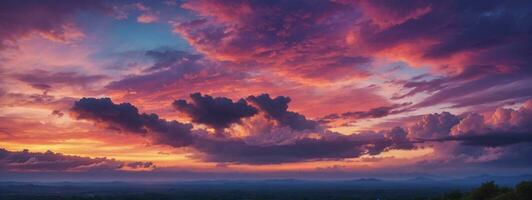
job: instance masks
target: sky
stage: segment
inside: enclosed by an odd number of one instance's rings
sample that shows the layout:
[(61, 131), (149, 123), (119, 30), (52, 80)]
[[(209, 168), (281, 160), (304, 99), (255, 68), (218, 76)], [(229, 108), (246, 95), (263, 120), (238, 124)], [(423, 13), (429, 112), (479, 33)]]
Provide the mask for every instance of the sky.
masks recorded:
[(0, 177), (67, 177), (87, 176), (148, 179), (153, 178), (201, 177), (205, 178), (284, 177), (312, 178), (414, 174), (432, 174), (446, 176), (477, 174), (517, 175), (530, 172), (532, 165), (532, 41), (532, 1), (366, 1), (332, 0), (248, 1), (244, 0), (224, 1), (199, 0), (189, 1), (94, 1), (76, 0), (24, 1), (0, 0)]

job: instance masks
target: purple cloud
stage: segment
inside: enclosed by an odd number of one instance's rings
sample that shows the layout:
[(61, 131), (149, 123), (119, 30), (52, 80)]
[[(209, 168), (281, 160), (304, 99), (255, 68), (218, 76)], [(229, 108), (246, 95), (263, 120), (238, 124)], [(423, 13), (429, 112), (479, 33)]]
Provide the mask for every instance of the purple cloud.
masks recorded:
[(173, 102), (173, 106), (179, 111), (185, 113), (192, 118), (193, 122), (205, 124), (217, 129), (222, 129), (227, 127), (234, 123), (239, 123), (242, 118), (254, 116), (258, 111), (257, 109), (247, 104), (247, 103), (244, 99), (234, 102), (230, 99), (223, 97), (218, 97), (214, 98), (208, 95), (201, 96), (201, 93), (194, 93), (190, 95), (192, 102), (188, 104), (186, 100), (177, 100)]
[[(254, 133), (250, 136), (241, 138), (235, 137), (218, 137), (210, 134), (204, 130), (193, 130), (192, 124), (185, 124), (180, 122), (161, 119), (155, 114), (139, 114), (137, 108), (128, 103), (115, 104), (108, 98), (97, 99), (91, 98), (83, 98), (75, 103), (71, 111), (76, 118), (92, 121), (117, 130), (142, 134), (148, 137), (156, 144), (163, 144), (178, 148), (183, 147), (190, 147), (197, 151), (195, 157), (206, 161), (256, 164), (292, 162), (311, 160), (324, 160), (354, 158), (367, 154), (374, 155), (392, 149), (410, 149), (414, 147), (406, 137), (406, 133), (402, 128), (394, 129), (389, 132), (369, 133), (365, 134), (348, 136), (320, 129), (314, 121), (307, 121), (304, 116), (286, 110), (289, 99), (285, 97), (279, 97), (272, 99), (266, 94), (248, 99), (253, 102), (261, 105), (261, 109), (267, 113), (269, 119), (274, 120), (288, 119), (291, 124), (281, 123), (278, 134), (285, 134), (289, 137), (282, 140), (267, 144), (262, 141), (253, 140), (255, 135), (265, 133)], [(206, 110), (206, 115), (217, 115), (216, 110)], [(317, 133), (319, 138), (307, 137), (312, 133)], [(310, 122), (313, 127), (306, 127)], [(306, 129), (311, 128), (315, 130)]]
[(317, 125), (317, 122), (310, 120), (306, 119), (306, 117), (296, 112), (288, 111), (288, 104), (291, 100), (289, 97), (279, 96), (273, 99), (267, 94), (263, 94), (258, 96), (250, 96), (245, 99), (254, 104), (270, 118), (274, 119), (282, 125), (288, 126), (296, 130), (314, 129)]
[(66, 155), (49, 151), (43, 153), (29, 152), (27, 149), (19, 152), (5, 150), (0, 148), (0, 169), (10, 171), (99, 171), (120, 170), (126, 165), (130, 165), (135, 166), (132, 168), (149, 168), (154, 167), (150, 164), (141, 162), (128, 163), (106, 158), (94, 158)]
[(83, 0), (79, 1), (57, 0), (44, 4), (40, 1), (35, 1), (31, 0), (23, 3), (15, 0), (7, 0), (0, 2), (0, 19), (3, 23), (0, 24), (0, 49), (15, 45), (16, 41), (22, 37), (29, 35), (33, 33), (37, 33), (53, 40), (65, 42), (75, 38), (82, 33), (78, 33), (75, 26), (73, 14), (79, 11), (101, 11), (106, 12), (110, 10), (100, 1), (95, 1)]

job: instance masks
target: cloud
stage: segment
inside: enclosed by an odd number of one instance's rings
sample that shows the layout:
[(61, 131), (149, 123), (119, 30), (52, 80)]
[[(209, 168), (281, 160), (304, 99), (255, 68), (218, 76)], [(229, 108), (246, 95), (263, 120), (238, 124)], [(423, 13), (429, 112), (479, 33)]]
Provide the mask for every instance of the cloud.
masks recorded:
[[(206, 59), (201, 55), (177, 50), (167, 49), (154, 50), (146, 51), (145, 56), (153, 60), (154, 64), (145, 69), (139, 74), (130, 75), (116, 81), (109, 83), (105, 88), (115, 91), (133, 91), (142, 94), (150, 94), (156, 91), (165, 91), (182, 87), (182, 85), (193, 86), (198, 88), (203, 88), (205, 84), (215, 82), (220, 79), (230, 81), (234, 83), (235, 80), (240, 80), (245, 77), (243, 72), (233, 71), (222, 66), (222, 63), (216, 62)], [(218, 87), (219, 83), (214, 85)], [(159, 88), (154, 91), (153, 88)]]
[(217, 1), (201, 0), (203, 1), (186, 1), (180, 6), (197, 16), (189, 20), (177, 20), (173, 30), (180, 34), (195, 48), (209, 57), (219, 60), (238, 62), (254, 61), (260, 66), (296, 80), (337, 80), (349, 77), (366, 77), (370, 75), (372, 61), (382, 58), (408, 62), (412, 65), (421, 65), (427, 63), (444, 72), (456, 72), (477, 65), (489, 65), (505, 67), (515, 67), (529, 74), (528, 64), (531, 60), (527, 55), (532, 49), (529, 28), (532, 16), (528, 13), (532, 5), (528, 2), (508, 2), (486, 1), (473, 3), (458, 1), (432, 1), (414, 2), (404, 5), (382, 1), (310, 1), (269, 2), (241, 1), (229, 3), (221, 3)]
[(453, 126), (451, 131), (453, 135), (460, 134), (458, 133), (479, 132), (483, 132), (485, 128), (485, 121), (483, 116), (477, 113), (468, 113), (465, 117), (461, 119), (459, 123), (454, 126)]
[(63, 86), (74, 86), (86, 87), (99, 81), (102, 81), (108, 77), (104, 75), (88, 75), (82, 74), (75, 72), (52, 72), (40, 69), (36, 69), (25, 73), (18, 73), (13, 75), (13, 77), (30, 85), (35, 88), (45, 90), (49, 90), (54, 88), (52, 87), (56, 85)]
[(306, 119), (306, 117), (296, 112), (288, 111), (288, 104), (291, 100), (289, 97), (279, 96), (273, 99), (267, 94), (263, 94), (258, 96), (250, 96), (245, 99), (254, 104), (270, 118), (275, 120), (282, 125), (288, 126), (294, 129), (299, 130), (312, 129), (317, 126), (317, 122), (310, 120)]
[(59, 110), (53, 110), (51, 114), (52, 115), (54, 115), (58, 117), (59, 118), (63, 117), (64, 113)]
[(349, 158), (356, 158), (365, 155), (376, 155), (392, 149), (413, 149), (414, 145), (406, 138), (406, 132), (399, 128), (391, 130), (380, 133), (373, 132), (362, 134), (354, 134), (348, 136), (332, 132), (321, 133), (321, 137), (316, 138), (308, 137), (294, 138), (288, 142), (269, 144), (256, 144), (246, 141), (246, 138), (221, 141), (203, 140), (198, 141), (197, 149), (202, 153), (196, 156), (206, 161), (255, 164), (276, 164), (280, 163), (325, 160), (341, 160)]
[[(404, 130), (399, 128), (387, 132), (356, 134), (348, 136), (318, 128), (315, 122), (306, 120), (304, 116), (286, 110), (289, 99), (285, 97), (279, 97), (272, 99), (266, 94), (249, 99), (254, 102), (262, 105), (261, 109), (268, 109), (267, 119), (277, 121), (281, 124), (274, 129), (279, 131), (274, 133), (286, 136), (280, 140), (271, 140), (271, 144), (255, 140), (264, 136), (266, 129), (256, 129), (262, 132), (251, 132), (249, 136), (237, 137), (218, 137), (203, 130), (193, 130), (193, 125), (161, 119), (155, 114), (140, 114), (134, 106), (128, 103), (115, 104), (108, 98), (97, 99), (93, 98), (82, 98), (74, 104), (71, 112), (76, 119), (82, 119), (92, 121), (105, 127), (125, 132), (130, 132), (146, 136), (155, 144), (165, 144), (176, 148), (188, 147), (195, 151), (194, 157), (205, 161), (256, 164), (294, 162), (312, 160), (324, 160), (354, 158), (367, 154), (375, 155), (391, 149), (410, 149), (414, 147), (406, 137)], [(280, 123), (280, 119), (287, 119), (290, 124)], [(210, 98), (197, 94), (204, 100)], [(304, 126), (312, 122), (312, 128)], [(208, 112), (213, 115), (217, 116), (217, 112)], [(226, 99), (217, 102), (230, 102)], [(251, 122), (251, 126), (259, 125)]]
[(443, 112), (441, 113), (437, 113), (425, 115), (417, 122), (415, 124), (408, 128), (409, 135), (414, 138), (421, 138), (425, 139), (436, 138), (447, 136), (450, 134), (451, 128), (460, 122), (460, 119), (456, 116), (448, 112)]
[(126, 166), (127, 166), (134, 169), (145, 168), (150, 168), (154, 167), (154, 164), (151, 162), (142, 162), (139, 161), (135, 162), (131, 162), (126, 164)]
[[(430, 115), (424, 117), (421, 122), (414, 125), (413, 134), (416, 134), (416, 127), (431, 127), (422, 130), (431, 130), (433, 134), (422, 134), (418, 135), (418, 142), (423, 143), (431, 143), (435, 151), (435, 158), (427, 162), (442, 162), (455, 165), (474, 164), (501, 166), (526, 166), (531, 163), (528, 155), (532, 149), (529, 148), (532, 138), (530, 122), (532, 121), (532, 108), (530, 105), (532, 101), (528, 100), (518, 109), (506, 108), (499, 107), (492, 112), (481, 115), (477, 113), (468, 113), (460, 117), (457, 117), (451, 114)], [(425, 131), (421, 131), (421, 133), (428, 133)], [(452, 125), (452, 129), (448, 127)]]
[(513, 132), (500, 132), (494, 131), (496, 132), (486, 132), (481, 134), (467, 133), (451, 136), (444, 137), (432, 140), (426, 140), (429, 141), (458, 141), (462, 143), (460, 144), (466, 145), (488, 147), (497, 147), (510, 145), (522, 143), (532, 143), (532, 133), (528, 132), (523, 132), (519, 133)]
[(143, 14), (137, 17), (137, 21), (140, 23), (152, 23), (158, 21), (159, 17), (156, 15), (152, 13), (147, 13)]
[(104, 98), (100, 99), (92, 98), (83, 98), (75, 102), (71, 110), (75, 118), (79, 120), (83, 119), (86, 120), (92, 120), (104, 124), (113, 129), (137, 133), (146, 133), (147, 131), (144, 126), (144, 121), (142, 115), (139, 114), (137, 108), (128, 103), (116, 104), (113, 103), (110, 98)]
[(125, 165), (135, 168), (149, 168), (153, 167), (152, 164), (140, 162), (128, 163), (106, 158), (94, 158), (66, 155), (49, 151), (43, 153), (29, 152), (27, 149), (19, 152), (14, 151), (10, 151), (0, 148), (0, 169), (10, 171), (99, 171), (122, 170)]
[(404, 108), (406, 106), (411, 105), (411, 103), (404, 103), (402, 104), (395, 104), (388, 106), (384, 106), (368, 109), (370, 110), (364, 111), (355, 111), (347, 112), (339, 114), (331, 114), (324, 117), (320, 119), (320, 122), (328, 122), (341, 119), (348, 119), (355, 120), (369, 118), (379, 118), (394, 114), (396, 114), (407, 111), (409, 110)]
[[(316, 80), (320, 81), (329, 80), (368, 77), (367, 66), (372, 61), (371, 57), (351, 50), (352, 46), (345, 43), (345, 38), (349, 31), (351, 25), (355, 23), (360, 15), (354, 7), (334, 1), (283, 1), (266, 3), (262, 2), (244, 1), (225, 3), (214, 1), (187, 1), (182, 4), (182, 8), (192, 11), (197, 17), (190, 20), (176, 22), (173, 30), (183, 36), (191, 45), (211, 58), (224, 61), (245, 62), (252, 61), (262, 68), (266, 68), (283, 75), (288, 75), (297, 80)], [(215, 9), (219, 12), (211, 12)]]
[[(193, 152), (192, 157), (207, 162), (262, 164), (325, 160), (339, 160), (359, 157), (363, 155), (375, 155), (394, 149), (413, 149), (431, 146), (435, 149), (436, 159), (466, 159), (472, 162), (485, 162), (488, 156), (491, 163), (507, 154), (516, 145), (532, 142), (532, 136), (528, 133), (532, 128), (529, 124), (532, 118), (531, 103), (526, 101), (520, 109), (496, 109), (487, 120), (477, 114), (471, 114), (456, 116), (448, 112), (430, 114), (422, 116), (420, 120), (405, 129), (398, 127), (378, 132), (369, 131), (350, 135), (344, 135), (326, 130), (299, 114), (288, 111), (289, 98), (281, 96), (272, 99), (266, 94), (257, 96), (251, 96), (245, 99), (262, 111), (265, 122), (261, 122), (260, 118), (251, 118), (242, 123), (242, 128), (226, 130), (229, 137), (218, 137), (205, 130), (195, 129), (189, 124), (161, 119), (155, 114), (142, 114), (132, 105), (127, 103), (115, 104), (108, 98), (97, 99), (84, 98), (75, 103), (72, 111), (77, 118), (89, 120), (120, 131), (138, 133), (147, 137), (155, 144), (163, 144), (178, 148), (189, 147)], [(193, 103), (182, 102), (183, 108), (192, 109), (195, 113), (202, 109), (203, 114), (217, 116), (218, 112), (211, 112), (215, 108), (203, 109), (208, 105), (238, 106), (231, 99), (221, 97), (215, 98), (197, 93), (192, 95)], [(243, 136), (232, 131), (249, 131)], [(312, 128), (300, 125), (312, 122)], [(493, 148), (500, 148), (495, 156)], [(214, 102), (226, 102), (218, 105)], [(242, 119), (236, 116), (233, 120)], [(298, 120), (289, 119), (294, 117)]]
[(234, 102), (230, 99), (223, 97), (218, 97), (214, 98), (208, 95), (201, 96), (201, 93), (194, 93), (189, 96), (193, 102), (189, 103), (185, 100), (177, 100), (173, 102), (173, 106), (179, 111), (185, 113), (190, 117), (191, 117), (193, 122), (205, 124), (217, 129), (221, 129), (229, 127), (231, 124), (240, 122), (242, 118), (249, 117), (255, 115), (258, 111), (257, 109), (247, 104), (247, 103), (244, 99)]
[(4, 22), (0, 26), (0, 49), (15, 45), (16, 41), (21, 38), (35, 33), (40, 35), (45, 38), (55, 41), (64, 42), (80, 39), (84, 34), (78, 30), (74, 22), (73, 14), (79, 11), (87, 10), (96, 11), (105, 11), (109, 10), (99, 1), (74, 1), (62, 0), (50, 2), (43, 4), (39, 1), (29, 1), (22, 3), (18, 1), (10, 0), (0, 2), (0, 13), (1, 11), (0, 21)]
[(83, 98), (73, 104), (71, 112), (76, 119), (81, 120), (90, 120), (109, 128), (127, 133), (132, 133), (151, 136), (150, 137), (158, 143), (165, 144), (176, 147), (186, 146), (191, 144), (193, 140), (191, 133), (192, 125), (178, 122), (176, 121), (168, 121), (164, 119), (160, 119), (158, 115), (154, 114), (140, 114), (137, 108), (128, 103), (114, 104), (110, 98), (103, 98), (99, 99), (93, 98)]
[(135, 11), (140, 12), (136, 19), (138, 23), (151, 23), (156, 22), (159, 20), (159, 16), (157, 11), (155, 11), (151, 8), (145, 4), (143, 3), (137, 2), (139, 3), (133, 3), (122, 5), (118, 5), (113, 7), (114, 11), (114, 17), (117, 19), (127, 19), (131, 12)]
[(419, 80), (415, 78), (409, 81), (401, 81), (397, 82), (405, 89), (409, 91), (405, 93), (394, 97), (391, 99), (400, 99), (423, 93), (430, 95), (413, 106), (415, 108), (430, 106), (443, 103), (450, 103), (455, 107), (463, 107), (497, 102), (505, 100), (530, 97), (532, 94), (528, 91), (527, 80), (530, 78), (521, 71), (510, 70), (496, 66), (490, 65), (477, 65), (475, 66), (470, 66), (457, 73), (441, 77), (437, 77), (429, 80)]
[(68, 109), (76, 99), (69, 97), (59, 97), (48, 94), (47, 89), (41, 93), (32, 93), (28, 94), (11, 92), (7, 92), (1, 96), (0, 101), (0, 106), (5, 106), (9, 107), (11, 106), (31, 108), (46, 108), (52, 110), (64, 109)]

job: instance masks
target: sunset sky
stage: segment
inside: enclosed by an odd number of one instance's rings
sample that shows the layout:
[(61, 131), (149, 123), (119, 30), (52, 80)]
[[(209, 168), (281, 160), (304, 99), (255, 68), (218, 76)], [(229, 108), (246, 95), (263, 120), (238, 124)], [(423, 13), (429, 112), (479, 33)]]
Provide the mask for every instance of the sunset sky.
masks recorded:
[(432, 174), (455, 175), (478, 174), (520, 174), (532, 171), (532, 6), (532, 1), (351, 1), (347, 0), (227, 1), (192, 0), (188, 1), (69, 1), (65, 0), (31, 1), (2, 0), (0, 4), (0, 177), (14, 177), (91, 175), (146, 178), (194, 176), (225, 174), (229, 177), (301, 177), (305, 178), (407, 174)]

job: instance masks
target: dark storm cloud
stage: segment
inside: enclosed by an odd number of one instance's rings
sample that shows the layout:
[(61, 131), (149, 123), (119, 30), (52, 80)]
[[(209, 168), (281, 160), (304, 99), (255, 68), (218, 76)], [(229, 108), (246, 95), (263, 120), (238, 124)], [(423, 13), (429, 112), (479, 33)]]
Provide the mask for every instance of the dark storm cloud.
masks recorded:
[(273, 99), (267, 94), (263, 94), (258, 96), (250, 96), (245, 99), (249, 101), (258, 107), (262, 111), (266, 113), (268, 117), (275, 120), (279, 123), (283, 125), (291, 127), (292, 129), (299, 130), (312, 129), (317, 126), (317, 122), (310, 120), (306, 119), (306, 117), (296, 112), (288, 111), (288, 104), (291, 100), (289, 97), (279, 96)]
[(148, 168), (152, 167), (152, 164), (148, 164), (141, 162), (128, 163), (106, 158), (94, 158), (66, 155), (49, 151), (43, 153), (29, 152), (27, 149), (19, 152), (14, 151), (10, 151), (0, 148), (0, 169), (10, 171), (91, 171), (114, 170), (119, 170), (126, 165), (133, 165), (137, 168)]
[[(358, 157), (367, 154), (375, 155), (391, 149), (410, 149), (414, 147), (406, 137), (406, 132), (402, 129), (398, 128), (380, 133), (370, 132), (364, 134), (348, 136), (320, 129), (312, 122), (313, 130), (302, 128), (300, 124), (311, 123), (298, 121), (302, 119), (306, 121), (305, 116), (287, 111), (287, 97), (279, 97), (271, 100), (267, 95), (252, 98), (256, 103), (266, 99), (261, 109), (274, 109), (269, 111), (273, 120), (288, 119), (290, 123), (294, 123), (292, 117), (301, 117), (294, 125), (282, 124), (279, 131), (272, 134), (287, 134), (283, 142), (263, 143), (265, 141), (255, 141), (249, 138), (254, 135), (263, 133), (249, 133), (253, 135), (241, 138), (237, 137), (219, 137), (211, 135), (203, 130), (192, 130), (192, 125), (161, 119), (155, 114), (139, 114), (138, 109), (129, 103), (115, 104), (108, 98), (97, 99), (93, 98), (82, 98), (74, 104), (71, 113), (78, 119), (89, 120), (117, 130), (138, 133), (142, 134), (149, 138), (156, 144), (163, 144), (178, 148), (183, 147), (189, 147), (197, 151), (195, 157), (206, 161), (255, 164), (293, 162), (313, 160), (333, 160)], [(306, 137), (311, 133), (316, 133), (318, 138)], [(204, 99), (210, 99), (197, 94)], [(274, 119), (274, 115), (280, 117)], [(228, 100), (218, 100), (224, 102)], [(281, 106), (280, 110), (277, 106)]]
[(16, 41), (20, 38), (33, 33), (38, 33), (47, 35), (47, 37), (51, 37), (55, 40), (65, 41), (69, 39), (69, 30), (68, 25), (72, 25), (74, 18), (72, 15), (78, 11), (86, 10), (109, 11), (100, 1), (96, 1), (82, 0), (78, 1), (58, 0), (49, 1), (44, 4), (40, 1), (36, 0), (31, 0), (22, 2), (14, 0), (6, 0), (0, 2), (0, 22), (0, 49), (10, 46), (14, 46)]
[(173, 106), (179, 111), (184, 113), (191, 117), (193, 122), (205, 124), (214, 128), (219, 129), (227, 128), (229, 126), (233, 123), (239, 123), (242, 118), (249, 117), (255, 115), (258, 111), (257, 109), (247, 104), (247, 102), (243, 99), (234, 102), (230, 99), (223, 97), (218, 97), (214, 98), (208, 95), (201, 96), (201, 93), (194, 93), (190, 95), (192, 102), (189, 103), (185, 100), (177, 100), (173, 102)]

